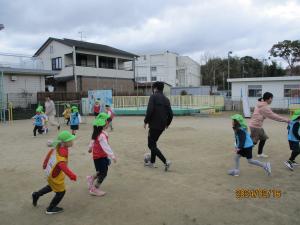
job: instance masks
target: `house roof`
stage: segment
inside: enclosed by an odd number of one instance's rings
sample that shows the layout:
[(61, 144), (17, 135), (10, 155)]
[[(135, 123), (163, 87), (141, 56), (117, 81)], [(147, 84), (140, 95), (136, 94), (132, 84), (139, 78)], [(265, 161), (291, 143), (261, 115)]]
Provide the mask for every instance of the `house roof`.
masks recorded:
[(41, 75), (45, 76), (49, 75), (53, 75), (57, 74), (57, 72), (49, 70), (27, 69), (18, 68), (4, 67), (0, 67), (0, 72), (11, 74), (22, 75)]
[(133, 57), (138, 57), (138, 55), (115, 48), (110, 46), (94, 43), (82, 41), (75, 40), (69, 39), (65, 39), (67, 38), (62, 39), (54, 38), (50, 37), (37, 51), (34, 55), (34, 57), (38, 56), (52, 41), (56, 41), (62, 44), (72, 47), (74, 46), (74, 47), (87, 50), (92, 50), (110, 54), (118, 55), (128, 57), (135, 58)]
[(239, 78), (227, 79), (228, 82), (236, 83), (237, 82), (266, 82), (277, 81), (300, 81), (300, 76), (283, 76), (279, 77), (264, 77), (246, 78)]

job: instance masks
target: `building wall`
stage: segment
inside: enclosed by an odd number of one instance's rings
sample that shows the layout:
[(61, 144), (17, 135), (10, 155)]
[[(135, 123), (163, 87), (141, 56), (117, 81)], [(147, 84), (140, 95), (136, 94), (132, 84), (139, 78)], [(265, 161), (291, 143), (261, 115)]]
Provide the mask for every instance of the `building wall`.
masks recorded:
[[(158, 81), (163, 81), (169, 84), (174, 87), (177, 86), (200, 86), (200, 65), (193, 60), (186, 56), (178, 56), (176, 53), (166, 52), (161, 54), (145, 55), (139, 57), (135, 64), (136, 70), (136, 77), (139, 82), (150, 82), (152, 77), (156, 77)], [(143, 80), (140, 78), (147, 78)], [(157, 69), (150, 69), (155, 68)]]
[[(12, 75), (4, 75), (4, 92), (7, 93), (24, 93), (22, 92), (35, 93), (45, 91), (45, 78), (44, 76), (32, 75), (25, 75), (16, 74)], [(11, 79), (13, 75), (16, 79), (17, 80), (13, 81)]]
[(58, 57), (62, 57), (62, 67), (64, 70), (65, 66), (65, 54), (69, 54), (73, 51), (72, 47), (67, 46), (60, 43), (56, 41), (52, 41), (41, 53), (38, 57), (38, 59), (41, 59), (45, 70), (52, 70), (52, 63), (51, 59), (54, 58)]
[[(99, 78), (91, 77), (78, 77), (78, 84), (83, 89), (79, 91), (84, 91), (102, 89), (111, 89), (117, 94), (129, 93), (133, 93), (134, 91), (134, 81), (131, 79), (119, 79), (107, 78), (103, 78), (97, 77)], [(74, 92), (74, 80), (72, 80), (67, 82), (67, 87), (66, 85), (67, 92)]]
[[(285, 98), (284, 95), (284, 85), (293, 84), (299, 84), (299, 81), (262, 81), (264, 82), (258, 81), (260, 82), (233, 82), (232, 85), (232, 99), (235, 100), (240, 100), (241, 93), (241, 89), (243, 94), (244, 95), (248, 96), (248, 85), (262, 85), (262, 94), (265, 92), (270, 92), (273, 94), (274, 98), (271, 107), (276, 108), (287, 108), (288, 106), (288, 102), (289, 98)], [(249, 97), (249, 103), (250, 107), (255, 107), (258, 97)]]

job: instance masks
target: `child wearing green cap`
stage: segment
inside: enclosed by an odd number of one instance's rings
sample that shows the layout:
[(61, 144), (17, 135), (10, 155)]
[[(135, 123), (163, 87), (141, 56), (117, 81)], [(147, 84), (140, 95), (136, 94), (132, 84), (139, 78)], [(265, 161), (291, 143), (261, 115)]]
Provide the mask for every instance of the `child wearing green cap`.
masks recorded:
[(62, 115), (63, 115), (65, 119), (67, 122), (66, 121), (67, 127), (69, 125), (70, 121), (71, 109), (70, 104), (65, 104), (65, 109)]
[(235, 160), (235, 168), (228, 171), (228, 174), (234, 176), (239, 176), (240, 172), (239, 163), (241, 157), (243, 157), (247, 158), (249, 164), (255, 165), (261, 167), (266, 171), (267, 175), (271, 175), (271, 166), (269, 162), (265, 163), (255, 160), (252, 159), (252, 149), (254, 145), (249, 133), (248, 133), (247, 129), (247, 125), (246, 121), (243, 117), (243, 116), (239, 114), (236, 114), (231, 117), (236, 142), (235, 143), (235, 149), (236, 153)]
[(43, 134), (44, 130), (43, 131), (44, 117), (42, 114), (42, 109), (43, 108), (39, 107), (36, 109), (36, 113), (35, 116), (32, 117), (33, 121), (34, 128), (33, 130), (33, 134), (35, 138), (36, 136), (36, 132), (37, 130), (39, 134)]
[(93, 154), (94, 165), (96, 170), (96, 174), (87, 177), (88, 186), (90, 194), (96, 196), (102, 196), (106, 194), (105, 192), (100, 189), (100, 186), (106, 177), (108, 171), (108, 167), (110, 164), (110, 158), (116, 163), (116, 158), (111, 148), (108, 143), (108, 134), (104, 130), (107, 126), (110, 119), (106, 113), (100, 113), (94, 121), (93, 124), (93, 129), (92, 140), (90, 141), (89, 148), (88, 152)]
[(45, 159), (43, 164), (43, 168), (47, 177), (48, 185), (47, 185), (38, 191), (32, 193), (32, 202), (33, 206), (37, 206), (38, 199), (42, 196), (53, 191), (55, 195), (46, 211), (46, 214), (54, 214), (62, 212), (64, 208), (57, 207), (57, 206), (65, 195), (65, 186), (64, 179), (66, 174), (71, 180), (76, 181), (77, 177), (67, 166), (68, 160), (68, 156), (69, 148), (73, 146), (73, 141), (76, 137), (68, 131), (61, 131), (58, 135), (57, 139), (53, 142), (51, 144), (53, 148), (49, 151)]
[(70, 127), (72, 131), (72, 134), (75, 135), (76, 135), (76, 131), (79, 130), (80, 117), (78, 108), (76, 106), (72, 106), (71, 111), (70, 123)]
[(288, 138), (290, 150), (292, 151), (289, 160), (285, 161), (284, 163), (286, 167), (292, 171), (294, 170), (294, 166), (298, 166), (299, 164), (295, 161), (296, 157), (300, 154), (300, 148), (299, 144), (300, 140), (300, 109), (299, 109), (295, 111), (291, 118), (291, 120), (287, 128), (288, 130)]

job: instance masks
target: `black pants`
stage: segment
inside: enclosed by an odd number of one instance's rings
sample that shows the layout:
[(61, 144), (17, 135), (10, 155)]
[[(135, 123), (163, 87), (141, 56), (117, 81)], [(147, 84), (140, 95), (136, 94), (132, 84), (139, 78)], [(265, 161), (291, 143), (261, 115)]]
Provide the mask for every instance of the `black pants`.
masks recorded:
[(33, 130), (34, 137), (35, 135), (36, 137), (36, 132), (37, 130), (39, 134), (41, 134), (45, 131), (43, 131), (43, 127), (41, 126), (36, 126), (36, 124)]
[(69, 125), (70, 123), (70, 118), (67, 118), (67, 122), (66, 125)]
[(258, 149), (258, 153), (259, 155), (263, 153), (263, 149), (266, 142), (266, 140), (260, 140), (259, 142)]
[(158, 130), (149, 128), (148, 141), (148, 146), (151, 151), (151, 163), (155, 163), (156, 157), (157, 156), (165, 165), (166, 163), (166, 159), (157, 146), (157, 142), (160, 136), (163, 132), (163, 130)]
[(94, 163), (97, 174), (97, 180), (96, 187), (98, 188), (102, 183), (106, 177), (108, 172), (108, 167), (110, 164), (110, 160), (107, 158), (101, 158), (97, 159), (94, 159)]
[[(50, 203), (49, 207), (48, 208), (48, 209), (52, 209), (58, 205), (63, 198), (65, 194), (65, 191), (61, 192), (55, 192), (55, 195)], [(36, 192), (38, 196), (39, 197), (43, 196), (45, 194), (52, 192), (52, 190), (50, 186), (48, 185), (46, 186), (38, 191), (39, 192)]]
[(292, 152), (290, 157), (289, 160), (294, 161), (296, 158), (300, 153), (300, 147), (299, 142), (289, 141), (289, 145)]

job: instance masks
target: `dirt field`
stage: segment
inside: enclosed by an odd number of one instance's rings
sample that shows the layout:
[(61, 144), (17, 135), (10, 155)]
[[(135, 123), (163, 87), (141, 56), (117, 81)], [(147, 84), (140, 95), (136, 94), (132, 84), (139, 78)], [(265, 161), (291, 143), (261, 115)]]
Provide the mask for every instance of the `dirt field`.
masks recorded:
[[(290, 153), (286, 136), (286, 125), (266, 120), (265, 129), (271, 140), (266, 144), (265, 151), (269, 155), (273, 173), (271, 177), (267, 177), (263, 169), (249, 165), (244, 158), (241, 162), (241, 177), (230, 177), (226, 173), (233, 165), (233, 135), (231, 127), (231, 122), (226, 113), (221, 116), (208, 118), (188, 117), (176, 117), (171, 127), (162, 136), (159, 143), (160, 148), (173, 163), (170, 172), (163, 172), (163, 166), (159, 161), (157, 169), (144, 168), (143, 163), (143, 154), (148, 151), (146, 141), (147, 133), (143, 128), (143, 117), (119, 117), (114, 120), (115, 131), (110, 134), (110, 143), (118, 158), (118, 162), (110, 167), (108, 176), (102, 187), (108, 194), (103, 197), (92, 197), (88, 193), (85, 177), (94, 172), (93, 162), (87, 151), (87, 147), (91, 134), (91, 125), (85, 124), (81, 125), (74, 148), (70, 150), (69, 166), (78, 176), (78, 182), (72, 182), (66, 178), (67, 192), (60, 205), (66, 211), (56, 215), (45, 215), (45, 210), (54, 194), (45, 195), (39, 200), (37, 209), (31, 206), (31, 192), (37, 190), (46, 184), (41, 166), (42, 161), (47, 151), (46, 143), (48, 139), (54, 138), (56, 134), (54, 127), (49, 134), (33, 138), (31, 120), (16, 121), (10, 126), (0, 124), (0, 224), (33, 225), (53, 224), (58, 225), (145, 225), (209, 225), (227, 224), (231, 225), (244, 224), (251, 225), (261, 223), (265, 225), (275, 224), (279, 225), (300, 224), (300, 167), (293, 172), (288, 171), (283, 165), (283, 161), (287, 159)], [(257, 198), (237, 199), (234, 191), (241, 188), (254, 189), (262, 188), (279, 190), (283, 195), (279, 198)]]

